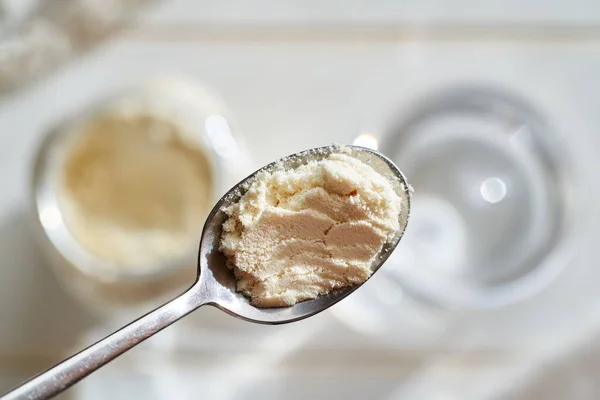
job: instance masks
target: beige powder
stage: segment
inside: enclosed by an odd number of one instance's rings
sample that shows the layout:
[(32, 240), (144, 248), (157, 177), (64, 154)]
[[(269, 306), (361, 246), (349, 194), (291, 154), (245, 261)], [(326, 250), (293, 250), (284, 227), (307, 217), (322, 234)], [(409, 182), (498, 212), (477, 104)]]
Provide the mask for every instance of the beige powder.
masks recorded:
[(385, 243), (392, 240), (400, 228), (399, 218), (402, 201), (389, 181), (366, 164), (340, 151), (320, 161), (313, 161), (296, 169), (259, 173), (239, 202), (224, 210), (230, 217), (223, 225), (221, 247), (236, 275), (238, 291), (249, 297), (254, 305), (260, 307), (282, 307), (313, 298), (339, 288), (362, 283), (372, 274), (373, 261)]
[(212, 201), (212, 173), (206, 153), (184, 133), (182, 129), (170, 121), (147, 112), (118, 112), (114, 111), (97, 116), (78, 130), (76, 142), (69, 149), (62, 171), (62, 189), (59, 197), (61, 210), (68, 229), (87, 250), (100, 258), (120, 268), (151, 268), (163, 262), (170, 262), (196, 246), (199, 232)]

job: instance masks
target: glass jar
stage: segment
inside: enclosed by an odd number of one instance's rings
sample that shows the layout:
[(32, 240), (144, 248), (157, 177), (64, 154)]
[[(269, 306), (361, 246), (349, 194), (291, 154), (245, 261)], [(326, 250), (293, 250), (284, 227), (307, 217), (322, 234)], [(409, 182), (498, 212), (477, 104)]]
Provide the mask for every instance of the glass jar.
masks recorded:
[[(167, 300), (195, 281), (198, 240), (168, 259), (151, 259), (141, 268), (134, 268), (100, 256), (82, 243), (66, 221), (65, 207), (61, 201), (65, 163), (75, 143), (90, 122), (110, 113), (141, 113), (176, 126), (178, 135), (185, 136), (186, 143), (205, 156), (209, 166), (211, 199), (203, 212), (206, 216), (218, 198), (248, 173), (249, 158), (239, 137), (234, 135), (231, 120), (226, 107), (216, 94), (201, 85), (178, 78), (160, 78), (128, 89), (91, 107), (76, 117), (67, 119), (53, 128), (44, 139), (37, 154), (33, 173), (32, 190), (34, 224), (41, 244), (59, 278), (68, 292), (90, 309), (102, 315), (129, 317)], [(203, 222), (197, 228), (196, 237), (200, 238)], [(159, 156), (155, 162), (163, 162)], [(140, 184), (133, 179), (132, 185)], [(140, 186), (138, 190), (146, 190)]]
[[(471, 321), (468, 334), (492, 337), (505, 334), (497, 325), (514, 323), (508, 314), (503, 320), (501, 310), (530, 299), (550, 285), (569, 263), (576, 252), (577, 232), (581, 230), (580, 203), (586, 197), (577, 181), (579, 174), (573, 149), (552, 123), (520, 96), (489, 87), (465, 86), (448, 89), (426, 97), (401, 121), (380, 138), (369, 135), (360, 136), (355, 143), (377, 148), (397, 163), (414, 189), (410, 221), (403, 239), (385, 265), (367, 284), (333, 310), (337, 316), (357, 329), (373, 334), (391, 335), (396, 342), (411, 346), (447, 344), (449, 340), (448, 324), (466, 327), (465, 321)], [(482, 321), (497, 318), (487, 332)], [(451, 339), (460, 342), (462, 331)]]

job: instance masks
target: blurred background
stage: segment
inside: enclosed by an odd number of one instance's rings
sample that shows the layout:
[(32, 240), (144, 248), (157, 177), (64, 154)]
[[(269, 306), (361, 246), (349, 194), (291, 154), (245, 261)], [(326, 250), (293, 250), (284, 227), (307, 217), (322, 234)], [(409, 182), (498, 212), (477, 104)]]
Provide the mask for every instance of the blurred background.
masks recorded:
[(600, 3), (594, 0), (458, 0), (248, 1), (161, 0), (0, 0), (0, 343), (0, 394), (179, 293), (194, 279), (196, 246), (202, 222), (212, 203), (241, 178), (270, 161), (303, 149), (337, 143), (375, 147), (394, 160), (414, 187), (413, 207), (405, 238), (380, 273), (353, 295), (319, 316), (288, 326), (258, 326), (238, 321), (214, 309), (203, 308), (118, 359), (60, 396), (65, 399), (254, 399), (258, 398), (495, 399), (599, 399), (600, 387), (594, 373), (600, 366), (600, 298), (595, 239), (600, 237), (600, 184), (596, 176), (600, 146)]

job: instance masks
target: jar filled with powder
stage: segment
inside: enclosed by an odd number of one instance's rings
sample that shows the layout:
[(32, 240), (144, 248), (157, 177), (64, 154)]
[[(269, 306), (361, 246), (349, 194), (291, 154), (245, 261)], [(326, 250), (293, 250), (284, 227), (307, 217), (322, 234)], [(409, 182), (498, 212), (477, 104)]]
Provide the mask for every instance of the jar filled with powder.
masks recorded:
[(225, 108), (215, 95), (202, 87), (178, 80), (163, 80), (130, 91), (105, 102), (78, 118), (66, 122), (52, 131), (43, 144), (37, 158), (33, 184), (36, 221), (42, 241), (68, 291), (91, 308), (114, 315), (120, 311), (132, 311), (138, 307), (157, 304), (194, 281), (198, 243), (205, 218), (217, 198), (247, 172), (244, 166), (247, 160), (238, 139), (233, 136)]

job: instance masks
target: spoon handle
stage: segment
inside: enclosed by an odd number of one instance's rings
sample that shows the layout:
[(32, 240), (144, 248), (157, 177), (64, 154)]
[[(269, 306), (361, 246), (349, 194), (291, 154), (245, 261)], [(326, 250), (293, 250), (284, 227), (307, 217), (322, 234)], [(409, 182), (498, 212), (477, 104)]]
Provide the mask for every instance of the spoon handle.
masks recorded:
[(92, 345), (26, 382), (2, 396), (0, 400), (37, 400), (48, 399), (55, 396), (125, 352), (185, 316), (205, 303), (194, 290), (188, 290), (183, 294)]

